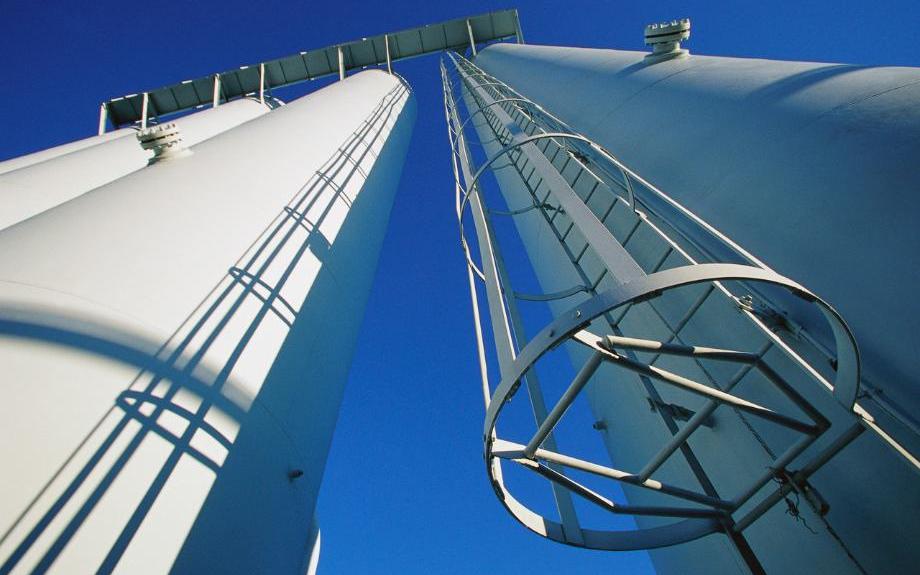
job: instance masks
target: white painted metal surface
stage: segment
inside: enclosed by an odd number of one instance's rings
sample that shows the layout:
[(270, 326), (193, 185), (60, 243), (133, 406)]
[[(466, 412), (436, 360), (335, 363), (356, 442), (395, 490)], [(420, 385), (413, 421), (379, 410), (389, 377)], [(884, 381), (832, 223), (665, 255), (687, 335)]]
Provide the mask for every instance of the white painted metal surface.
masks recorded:
[[(143, 149), (133, 136), (135, 129), (123, 129), (5, 162), (0, 168), (12, 162), (15, 168), (0, 174), (0, 229), (10, 226), (144, 167), (153, 154)], [(190, 147), (268, 112), (270, 108), (256, 101), (246, 99), (232, 102), (215, 110), (209, 109), (175, 120), (180, 129), (184, 146)]]
[[(918, 152), (916, 95), (892, 96), (920, 79), (918, 70), (824, 69), (821, 65), (705, 58), (697, 70), (664, 69), (697, 63), (700, 56), (649, 65), (639, 53), (496, 45), (482, 51), (476, 63), (601, 144), (634, 169), (709, 221), (775, 268), (816, 291), (845, 312), (857, 305), (868, 314), (878, 303), (858, 298), (868, 290), (884, 300), (893, 282), (904, 281), (902, 270), (886, 272), (883, 283), (864, 283), (884, 252), (911, 264), (917, 252), (910, 226), (897, 229), (895, 239), (852, 234), (852, 221), (861, 221), (860, 228), (884, 225), (875, 194), (902, 196), (895, 187), (898, 176), (910, 182), (908, 155)], [(810, 528), (790, 516), (780, 496), (768, 513), (746, 529), (745, 535), (768, 572), (883, 572), (908, 571), (918, 558), (910, 540), (918, 525), (912, 510), (920, 503), (915, 470), (877, 435), (864, 434), (813, 476), (811, 484), (831, 505), (825, 522), (803, 502), (795, 510)], [(544, 292), (569, 295), (549, 303), (559, 323), (585, 296), (572, 288), (590, 282), (611, 288), (622, 273), (598, 257), (581, 256), (590, 277), (580, 277), (565, 251), (585, 252), (585, 237), (574, 231), (558, 240), (554, 233), (572, 229), (576, 215), (556, 209), (552, 227), (540, 213), (555, 195), (534, 198), (513, 170), (499, 169), (494, 174)], [(637, 386), (619, 383), (630, 379), (606, 366), (586, 389), (594, 415), (615, 467), (638, 472), (671, 436), (656, 412), (672, 404), (700, 411), (705, 405), (679, 393), (663, 392), (664, 405)], [(721, 493), (736, 489), (771, 465), (774, 449), (785, 439), (781, 433), (734, 418), (729, 412), (716, 419), (714, 427), (696, 433), (691, 444)], [(681, 259), (625, 201), (592, 192), (570, 153), (552, 160), (597, 218), (646, 270), (676, 266)], [(746, 569), (732, 555), (725, 537), (714, 535), (696, 542), (653, 552), (656, 567), (663, 573), (738, 573)], [(758, 343), (737, 306), (708, 306), (689, 327), (696, 345), (715, 344), (736, 333), (743, 350)], [(821, 387), (794, 382), (797, 390), (832, 421), (832, 436), (845, 440), (854, 418)], [(825, 361), (811, 344), (830, 337), (795, 305), (779, 300), (794, 323), (800, 320), (802, 342), (792, 346), (820, 367)], [(665, 332), (649, 306), (640, 306), (620, 317), (623, 330)], [(653, 477), (674, 485), (693, 485), (694, 478), (671, 459)], [(487, 157), (493, 157), (502, 147), (486, 123), (473, 121)], [(876, 381), (870, 374), (868, 390), (893, 386), (915, 400), (916, 379)], [(911, 317), (894, 326), (903, 347), (917, 341)], [(874, 317), (867, 336), (855, 328), (859, 344), (890, 327), (884, 318)], [(879, 400), (870, 404), (887, 428), (900, 425)], [(626, 489), (631, 505), (650, 505), (655, 498), (638, 489)], [(777, 401), (751, 380), (738, 387), (766, 401)], [(898, 199), (909, 215), (899, 214), (902, 225), (919, 214), (916, 203)], [(530, 179), (545, 195), (553, 186), (543, 172)], [(577, 366), (585, 362), (587, 350), (568, 348)], [(885, 350), (908, 371), (917, 357), (897, 357)], [(640, 528), (662, 525), (660, 519), (639, 517)], [(907, 147), (892, 154), (884, 145), (893, 139)], [(843, 222), (840, 205), (858, 208)], [(856, 258), (838, 261), (841, 244)], [(833, 291), (822, 278), (839, 277)], [(835, 84), (839, 73), (852, 83)], [(821, 204), (839, 204), (822, 212)], [(546, 528), (537, 519), (531, 529)], [(510, 99), (502, 107), (520, 106)], [(782, 363), (774, 352), (769, 361)]]
[(415, 116), (415, 101), (399, 77), (373, 70), (360, 73), (199, 144), (190, 156), (162, 160), (0, 232), (0, 361), (4, 366), (0, 459), (4, 460), (0, 505), (0, 570), (13, 573), (91, 571), (212, 573), (301, 572), (315, 569), (319, 541), (312, 515), (343, 388)]
[(135, 130), (127, 128), (117, 130), (71, 142), (2, 161), (0, 165), (0, 174), (19, 169), (63, 155), (96, 145), (104, 142), (133, 134)]
[(866, 379), (908, 414), (920, 412), (920, 396), (917, 392), (920, 357), (915, 351), (916, 334), (920, 332), (920, 301), (913, 296), (913, 286), (920, 282), (920, 241), (915, 233), (920, 197), (907, 191), (920, 187), (920, 173), (914, 164), (920, 155), (920, 69), (875, 67), (698, 56), (646, 65), (640, 52), (499, 44), (484, 50), (476, 62), (614, 153), (618, 157), (773, 268), (809, 286), (841, 310), (859, 338)]

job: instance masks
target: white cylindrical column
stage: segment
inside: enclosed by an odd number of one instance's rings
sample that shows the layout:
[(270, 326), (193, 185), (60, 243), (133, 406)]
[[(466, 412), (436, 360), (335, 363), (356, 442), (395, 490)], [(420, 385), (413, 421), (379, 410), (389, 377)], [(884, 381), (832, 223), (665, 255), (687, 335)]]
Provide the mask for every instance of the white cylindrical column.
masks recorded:
[[(915, 241), (910, 223), (920, 212), (920, 203), (902, 191), (919, 182), (911, 161), (920, 151), (920, 114), (917, 109), (919, 70), (903, 68), (872, 68), (693, 56), (649, 65), (641, 53), (503, 44), (483, 49), (476, 63), (606, 148), (633, 169), (773, 267), (831, 301), (855, 330), (870, 380), (913, 413), (916, 355), (907, 350), (916, 338), (914, 304), (901, 302), (917, 278)], [(782, 500), (744, 533), (767, 571), (823, 570), (845, 573), (901, 571), (916, 563), (916, 551), (908, 540), (917, 527), (912, 509), (920, 500), (914, 470), (875, 435), (866, 432), (811, 478), (811, 485), (831, 505), (825, 523), (801, 496), (796, 510), (816, 534), (788, 515)], [(586, 393), (595, 418), (604, 424), (601, 436), (616, 467), (637, 472), (670, 436), (643, 387), (626, 383), (627, 377), (607, 366)], [(771, 463), (760, 452), (780, 436), (772, 429), (746, 428), (724, 411), (710, 428), (696, 434), (689, 443), (722, 495), (729, 494)], [(583, 283), (549, 225), (533, 210), (513, 217), (543, 291), (549, 293)], [(744, 573), (724, 537), (716, 534), (690, 543), (651, 552), (661, 573)], [(824, 389), (812, 383), (796, 388), (832, 420), (832, 436), (854, 422)], [(534, 202), (520, 178), (511, 170), (494, 171), (508, 206), (515, 209)], [(677, 455), (654, 475), (663, 482), (684, 486), (696, 483)], [(691, 324), (688, 335), (702, 338), (698, 345), (726, 334), (728, 323)], [(476, 123), (487, 158), (501, 149), (485, 123)], [(625, 488), (632, 504), (653, 504), (650, 492)], [(583, 295), (548, 304), (556, 315), (568, 311)], [(618, 214), (613, 211), (601, 218), (616, 236)], [(640, 528), (661, 525), (660, 518), (636, 517)], [(578, 366), (587, 350), (573, 346), (568, 350)], [(766, 382), (758, 381), (743, 391), (763, 394)], [(655, 316), (632, 320), (654, 328)], [(602, 207), (602, 197), (589, 200)]]
[(698, 56), (647, 64), (644, 52), (498, 44), (481, 51), (477, 64), (557, 115), (575, 129), (596, 140), (640, 174), (781, 273), (803, 283), (834, 305), (847, 320), (859, 340), (864, 375), (909, 414), (920, 410), (916, 389), (920, 360), (913, 343), (920, 328), (920, 302), (913, 295), (913, 286), (920, 282), (920, 245), (915, 234), (920, 198), (909, 191), (920, 187), (920, 173), (915, 166), (920, 150), (920, 68), (875, 67)]
[(0, 444), (6, 471), (2, 480), (0, 569), (25, 572), (50, 566), (66, 570), (145, 572), (301, 572), (312, 563), (315, 502), (347, 374), (415, 117), (414, 99), (399, 78), (377, 70), (355, 75), (200, 144), (191, 155), (168, 158), (0, 232), (0, 361), (5, 367), (0, 418), (13, 441)]
[[(141, 168), (145, 167), (152, 154), (143, 149), (134, 137), (123, 137), (137, 133), (132, 129), (122, 129), (110, 133), (7, 161), (0, 165), (0, 170), (11, 161), (20, 165), (15, 169), (0, 174), (0, 229), (10, 226)], [(180, 130), (184, 146), (189, 147), (268, 112), (270, 108), (254, 100), (242, 99), (227, 104), (216, 110), (209, 109), (175, 120)]]
[(30, 166), (60, 156), (135, 133), (135, 129), (123, 128), (102, 134), (78, 140), (13, 158), (0, 162), (0, 174)]

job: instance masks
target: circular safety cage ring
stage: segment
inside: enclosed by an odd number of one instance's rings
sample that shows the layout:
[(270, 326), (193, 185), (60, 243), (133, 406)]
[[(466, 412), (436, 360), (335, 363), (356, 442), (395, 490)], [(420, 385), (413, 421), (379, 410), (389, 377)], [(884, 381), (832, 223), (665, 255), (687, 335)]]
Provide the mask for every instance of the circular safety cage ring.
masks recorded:
[[(712, 533), (725, 531), (732, 524), (730, 512), (738, 506), (714, 500), (710, 508), (636, 507), (620, 506), (588, 490), (537, 460), (548, 458), (538, 450), (498, 439), (495, 430), (499, 414), (518, 389), (525, 375), (544, 354), (568, 340), (590, 343), (576, 336), (595, 319), (617, 307), (654, 298), (671, 289), (700, 283), (726, 281), (752, 281), (776, 285), (817, 306), (830, 325), (835, 341), (837, 358), (836, 375), (832, 392), (836, 401), (851, 411), (858, 393), (860, 364), (855, 338), (843, 319), (831, 306), (797, 283), (768, 269), (738, 264), (706, 263), (668, 269), (618, 285), (572, 308), (544, 328), (521, 350), (491, 397), (484, 424), (484, 455), (488, 476), (498, 497), (509, 512), (527, 528), (547, 538), (571, 545), (602, 550), (633, 550), (657, 548), (688, 542)], [(501, 459), (511, 460), (531, 469), (575, 493), (616, 513), (675, 517), (675, 522), (660, 527), (621, 531), (581, 529), (581, 534), (567, 534), (562, 524), (538, 514), (513, 497), (502, 481)], [(826, 420), (814, 413), (819, 422), (806, 439), (805, 447), (826, 428)], [(556, 457), (555, 463), (566, 466), (565, 455)], [(704, 496), (696, 496), (696, 502), (705, 503)], [(603, 350), (603, 344), (595, 349)]]

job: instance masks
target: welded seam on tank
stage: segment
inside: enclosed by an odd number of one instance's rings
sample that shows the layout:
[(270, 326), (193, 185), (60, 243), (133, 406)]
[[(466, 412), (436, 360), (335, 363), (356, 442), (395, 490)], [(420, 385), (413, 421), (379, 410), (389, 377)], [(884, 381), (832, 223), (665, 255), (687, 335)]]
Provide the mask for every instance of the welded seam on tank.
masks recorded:
[[(603, 115), (599, 116), (597, 124), (607, 119), (625, 105), (650, 88), (681, 73), (709, 66), (714, 64), (707, 60), (694, 59), (692, 56), (686, 59), (671, 60), (675, 62), (690, 64), (678, 70), (667, 74), (649, 83), (627, 96), (614, 107), (607, 110)], [(601, 76), (600, 72), (592, 68), (585, 68), (586, 63), (579, 66), (583, 73), (567, 80), (574, 81), (580, 81)], [(628, 66), (637, 66), (636, 73), (657, 64), (645, 64), (640, 60)], [(555, 64), (560, 64), (575, 56), (559, 56)], [(533, 101), (539, 101), (521, 91), (526, 96)], [(488, 63), (485, 63), (485, 70), (488, 71)]]
[(840, 110), (852, 107), (862, 103), (887, 94), (892, 92), (920, 84), (920, 79), (897, 86), (889, 88), (870, 95), (859, 97), (845, 103), (833, 107), (823, 112), (798, 128), (792, 135), (798, 134), (806, 130), (826, 117)]
[[(707, 67), (711, 63), (706, 60), (695, 65), (688, 66), (674, 72), (668, 74), (644, 86), (637, 91), (627, 97), (617, 105), (609, 110), (604, 114), (600, 116), (596, 123), (599, 124), (615, 114), (621, 109), (636, 98), (651, 88), (682, 73), (689, 71)], [(691, 57), (690, 63), (698, 62)], [(677, 62), (686, 62), (686, 60), (677, 60)]]
[[(111, 312), (113, 316), (125, 318), (129, 319), (144, 327), (152, 332), (156, 332), (156, 327), (148, 323), (144, 320), (127, 312), (113, 307), (103, 302), (93, 299), (71, 292), (34, 283), (7, 279), (0, 279), (0, 284), (7, 284), (20, 286), (31, 289), (62, 295), (83, 302), (90, 304), (95, 307)], [(0, 301), (0, 304), (7, 306), (9, 302)]]
[[(889, 88), (870, 95), (861, 96), (847, 102), (837, 105), (822, 112), (808, 121), (787, 132), (785, 136), (774, 141), (778, 144), (782, 144), (796, 140), (796, 137), (807, 131), (827, 117), (841, 110), (852, 107), (880, 96), (905, 88), (920, 84), (920, 79), (897, 86)], [(718, 179), (710, 185), (699, 189), (700, 197), (706, 197), (712, 194), (717, 193), (725, 189), (725, 182), (738, 172), (740, 168), (737, 163), (729, 162), (724, 170), (718, 173)], [(910, 426), (902, 424), (911, 432)], [(743, 114), (738, 113), (736, 117)], [(896, 415), (891, 416), (897, 419)]]

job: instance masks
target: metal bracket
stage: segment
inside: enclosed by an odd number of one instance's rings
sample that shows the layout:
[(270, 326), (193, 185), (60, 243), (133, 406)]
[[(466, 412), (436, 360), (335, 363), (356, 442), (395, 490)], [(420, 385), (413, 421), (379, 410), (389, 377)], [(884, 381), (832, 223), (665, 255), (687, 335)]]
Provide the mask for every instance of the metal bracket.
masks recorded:
[[(696, 414), (696, 412), (677, 404), (664, 402), (664, 401), (647, 397), (650, 408), (652, 412), (662, 410), (668, 413), (674, 420), (681, 421), (691, 421)], [(713, 421), (711, 415), (702, 420), (701, 427), (713, 428)]]

